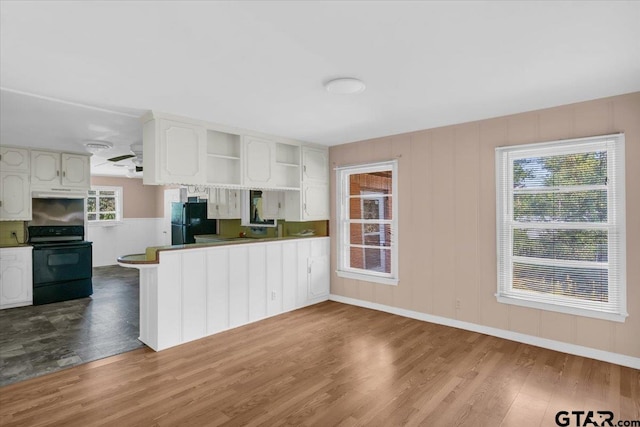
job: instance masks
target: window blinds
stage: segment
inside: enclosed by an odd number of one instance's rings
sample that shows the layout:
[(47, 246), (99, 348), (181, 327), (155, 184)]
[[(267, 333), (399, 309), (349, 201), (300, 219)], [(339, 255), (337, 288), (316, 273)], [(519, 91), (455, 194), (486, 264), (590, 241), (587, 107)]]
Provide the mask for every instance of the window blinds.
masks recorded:
[(625, 254), (624, 134), (516, 146), (496, 148), (497, 230), (498, 270), (498, 300), (503, 302), (621, 321), (626, 317)]

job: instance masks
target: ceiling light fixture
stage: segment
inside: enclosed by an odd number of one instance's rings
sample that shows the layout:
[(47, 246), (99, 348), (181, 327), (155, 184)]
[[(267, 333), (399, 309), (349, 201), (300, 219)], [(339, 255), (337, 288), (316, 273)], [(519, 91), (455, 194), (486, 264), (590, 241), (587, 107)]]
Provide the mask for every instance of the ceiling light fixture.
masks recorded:
[(338, 78), (329, 81), (325, 83), (325, 87), (328, 92), (336, 94), (355, 94), (360, 93), (364, 91), (366, 87), (364, 83), (360, 80), (355, 78)]
[(95, 154), (113, 147), (113, 144), (109, 142), (105, 141), (92, 140), (94, 141), (89, 141), (85, 143), (84, 144), (86, 148), (87, 151), (93, 154)]

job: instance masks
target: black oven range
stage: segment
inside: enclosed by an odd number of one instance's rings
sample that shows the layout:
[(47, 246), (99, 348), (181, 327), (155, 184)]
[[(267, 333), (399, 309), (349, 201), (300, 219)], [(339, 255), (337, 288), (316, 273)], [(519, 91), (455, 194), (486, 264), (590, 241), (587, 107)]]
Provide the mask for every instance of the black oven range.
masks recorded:
[(29, 242), (33, 247), (33, 304), (38, 305), (90, 296), (93, 292), (92, 281), (92, 242), (84, 241), (84, 226), (76, 225), (59, 225), (55, 226), (28, 226)]

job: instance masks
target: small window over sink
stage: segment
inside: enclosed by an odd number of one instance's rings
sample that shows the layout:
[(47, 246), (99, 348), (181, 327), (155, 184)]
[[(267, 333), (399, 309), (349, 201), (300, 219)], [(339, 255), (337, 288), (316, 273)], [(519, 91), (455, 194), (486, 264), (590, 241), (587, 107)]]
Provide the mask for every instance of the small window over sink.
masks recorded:
[(94, 187), (88, 192), (87, 203), (87, 219), (89, 223), (100, 224), (116, 223), (122, 221), (122, 187)]

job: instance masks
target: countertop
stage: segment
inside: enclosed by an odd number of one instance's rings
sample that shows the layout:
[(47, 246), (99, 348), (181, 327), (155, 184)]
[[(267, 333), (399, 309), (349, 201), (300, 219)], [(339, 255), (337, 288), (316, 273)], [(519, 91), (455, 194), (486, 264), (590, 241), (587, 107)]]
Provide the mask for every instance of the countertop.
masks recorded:
[(12, 244), (0, 244), (0, 249), (7, 248), (16, 248), (31, 247), (31, 245), (26, 243), (21, 243), (23, 244), (18, 243), (14, 243)]
[(255, 238), (255, 237), (242, 238), (232, 237), (218, 237), (220, 241), (213, 242), (176, 245), (152, 247), (148, 247), (145, 254), (135, 254), (125, 255), (118, 257), (117, 262), (123, 264), (136, 265), (155, 264), (159, 264), (159, 253), (163, 251), (168, 251), (220, 246), (234, 245), (255, 243), (302, 239), (318, 237), (329, 237), (327, 236), (318, 236), (312, 235), (310, 236), (298, 236), (276, 237)]

